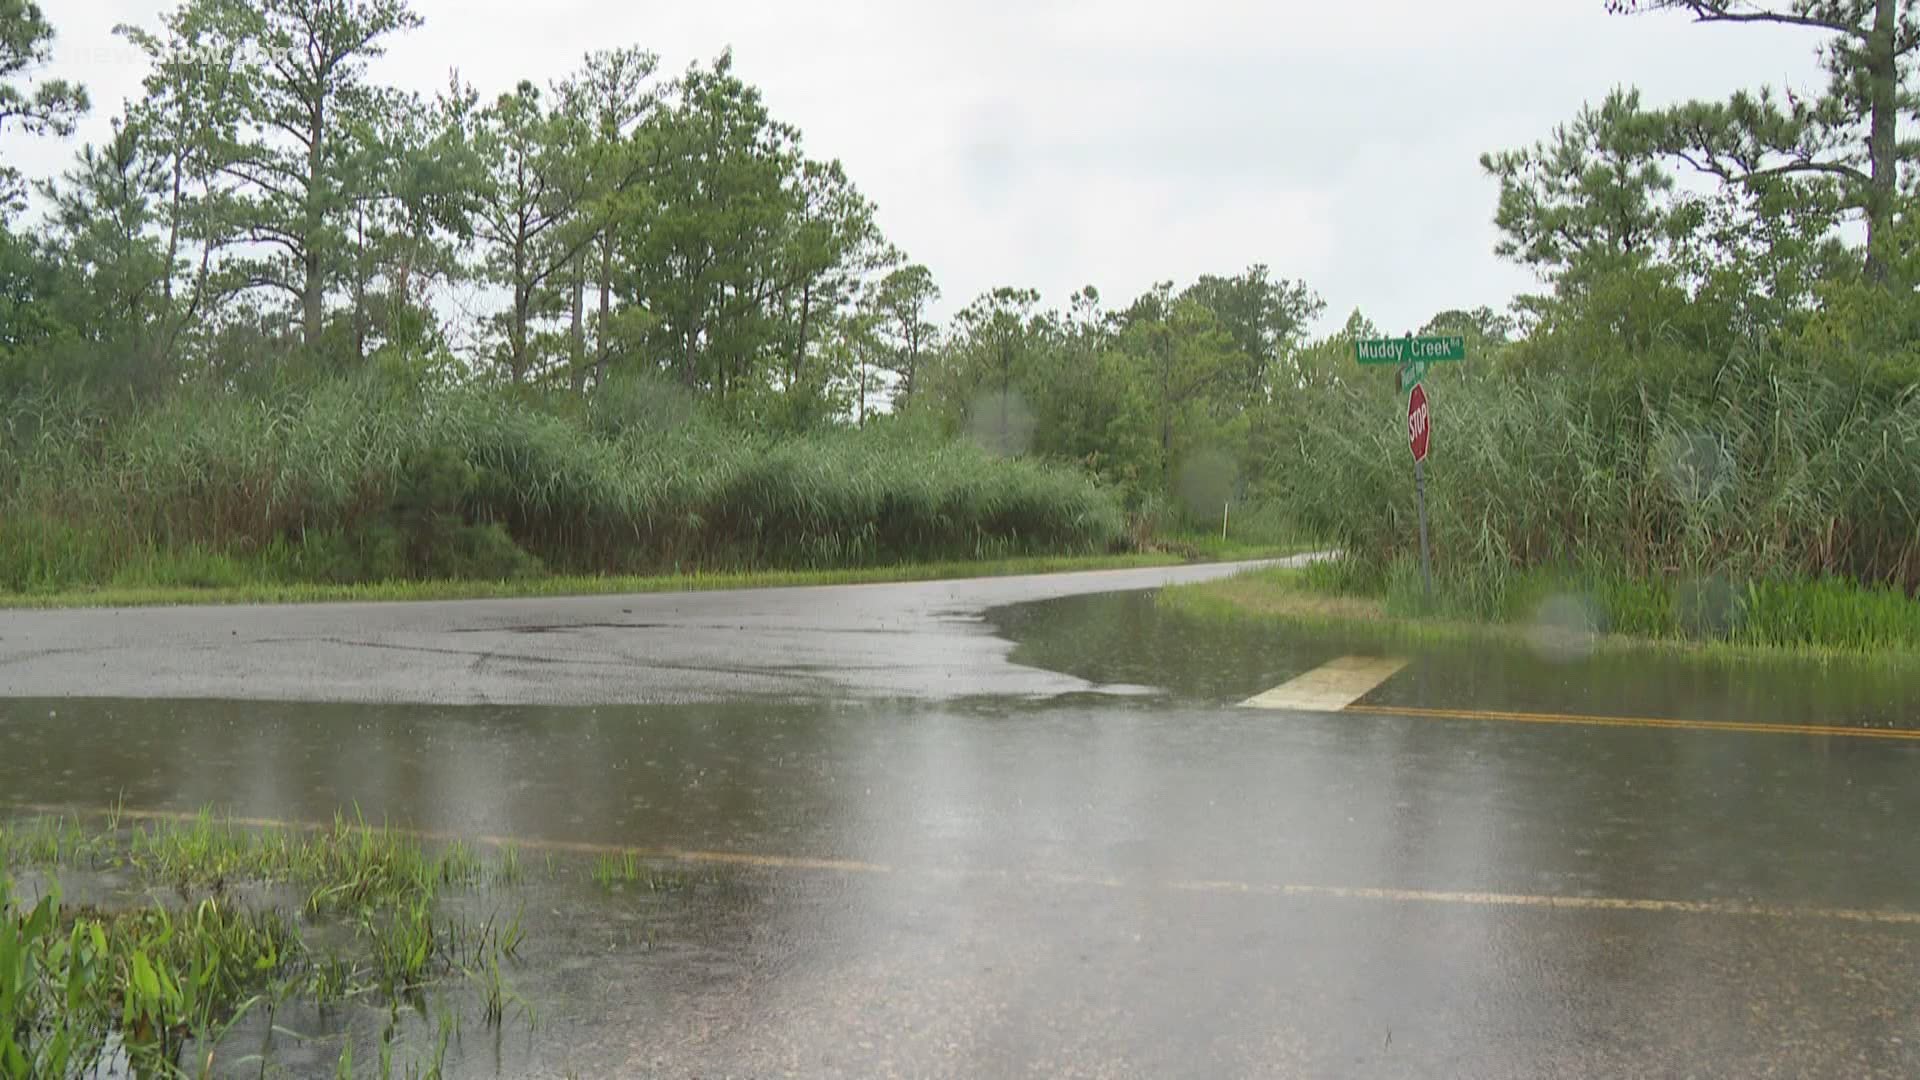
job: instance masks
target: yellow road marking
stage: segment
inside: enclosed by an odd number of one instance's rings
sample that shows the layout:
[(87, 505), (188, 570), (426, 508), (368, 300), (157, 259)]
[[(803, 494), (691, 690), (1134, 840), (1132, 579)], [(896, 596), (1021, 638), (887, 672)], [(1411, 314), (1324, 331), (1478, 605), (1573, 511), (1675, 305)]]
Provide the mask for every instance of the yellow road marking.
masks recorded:
[[(1060, 872), (928, 867), (904, 869), (940, 881), (996, 881), (1109, 889), (1154, 889), (1177, 892), (1467, 907), (1500, 907), (1574, 911), (1617, 911), (1788, 920), (1836, 921), (1920, 927), (1920, 912), (1759, 904), (1733, 901), (1547, 895), (1193, 879), (1155, 882)], [(402, 835), (440, 842), (460, 841), (496, 847), (581, 854), (630, 854), (647, 859), (853, 874), (895, 874), (897, 869), (887, 864), (847, 859), (639, 847), (588, 842), (462, 834), (382, 826)], [(154, 821), (195, 822), (201, 814), (176, 811), (127, 809), (86, 811), (44, 804), (0, 803), (15, 813)], [(334, 824), (251, 817), (216, 817), (215, 822), (259, 829), (328, 831)]]
[(1920, 926), (1920, 912), (1863, 909), (1809, 908), (1725, 901), (1691, 901), (1683, 900), (1395, 889), (1292, 884), (1264, 885), (1227, 881), (1190, 881), (1173, 883), (1170, 887), (1179, 891), (1228, 893), (1465, 906), (1546, 908), (1558, 910), (1627, 911), (1753, 917), (1777, 919), (1817, 919)]
[(1242, 703), (1244, 708), (1321, 712), (1338, 712), (1364, 697), (1405, 667), (1408, 660), (1349, 656), (1336, 659)]
[(1479, 720), (1537, 724), (1772, 734), (1810, 735), (1901, 741), (1920, 741), (1920, 730), (1880, 729), (1826, 725), (1760, 723), (1756, 722), (1698, 720), (1508, 711), (1434, 708), (1352, 704), (1342, 711), (1356, 714), (1441, 719)]

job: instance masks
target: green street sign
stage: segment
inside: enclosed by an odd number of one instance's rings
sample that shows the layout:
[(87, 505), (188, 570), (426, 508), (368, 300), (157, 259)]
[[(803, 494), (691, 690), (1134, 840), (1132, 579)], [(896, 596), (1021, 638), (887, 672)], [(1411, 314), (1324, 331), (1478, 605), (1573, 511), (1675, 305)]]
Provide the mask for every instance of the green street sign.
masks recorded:
[(1421, 385), (1431, 366), (1429, 362), (1409, 362), (1400, 369), (1400, 389), (1402, 393), (1410, 392), (1414, 388)]
[(1363, 365), (1403, 365), (1411, 363), (1433, 363), (1465, 360), (1466, 354), (1466, 339), (1460, 335), (1445, 336), (1368, 339), (1355, 342), (1358, 362)]

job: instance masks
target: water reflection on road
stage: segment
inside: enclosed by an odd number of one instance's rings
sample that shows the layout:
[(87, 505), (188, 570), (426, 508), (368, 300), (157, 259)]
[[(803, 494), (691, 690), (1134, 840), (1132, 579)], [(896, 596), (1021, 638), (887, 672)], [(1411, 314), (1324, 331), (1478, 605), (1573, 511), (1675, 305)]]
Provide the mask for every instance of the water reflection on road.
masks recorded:
[(1478, 641), (1383, 647), (1380, 634), (1365, 627), (1250, 625), (1194, 618), (1166, 610), (1152, 593), (1092, 595), (1002, 608), (988, 614), (999, 633), (1018, 642), (1012, 660), (1102, 683), (1138, 682), (1166, 689), (1180, 699), (1222, 703), (1240, 701), (1341, 655), (1411, 655), (1409, 667), (1366, 699), (1369, 705), (1556, 712), (1701, 720), (1903, 728), (1920, 727), (1920, 671), (1881, 659), (1757, 659), (1609, 647), (1569, 658), (1553, 650)]
[[(1737, 915), (1749, 904), (1891, 913), (1920, 911), (1919, 746), (1815, 737), (1521, 726), (1346, 715), (1265, 714), (1220, 707), (1365, 644), (1312, 635), (1241, 635), (1171, 619), (1138, 597), (1079, 598), (995, 613), (996, 624), (1022, 643), (1014, 659), (1108, 683), (1162, 685), (1162, 697), (949, 704), (767, 704), (563, 709), (62, 700), (0, 702), (0, 801), (85, 807), (111, 804), (315, 821), (355, 807), (371, 821), (524, 840), (533, 866), (542, 840), (686, 852), (684, 889), (609, 893), (578, 876), (530, 875), (530, 950), (515, 982), (548, 1019), (529, 1042), (456, 1054), (466, 1075), (1217, 1075), (1914, 1074), (1920, 1037), (1909, 990), (1920, 927), (1865, 918)], [(1790, 668), (1698, 668), (1606, 654), (1582, 666), (1458, 648), (1424, 653), (1377, 700), (1858, 722), (1899, 723), (1913, 696), (1897, 675)], [(1485, 895), (1699, 900), (1701, 913), (1516, 906)]]

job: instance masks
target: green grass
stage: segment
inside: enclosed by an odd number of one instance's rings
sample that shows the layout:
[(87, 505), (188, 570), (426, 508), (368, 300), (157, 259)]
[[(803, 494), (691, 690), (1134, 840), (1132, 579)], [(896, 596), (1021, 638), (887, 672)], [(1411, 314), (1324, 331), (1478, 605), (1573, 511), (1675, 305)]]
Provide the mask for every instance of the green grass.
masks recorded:
[[(441, 892), (518, 876), (518, 855), (507, 849), (492, 866), (459, 841), (430, 850), (416, 835), (339, 818), (329, 829), (248, 828), (205, 812), (190, 820), (121, 829), (117, 810), (98, 831), (71, 819), (0, 822), (0, 1077), (88, 1075), (117, 1042), (141, 1076), (204, 1075), (236, 1024), (257, 1008), (265, 1011), (270, 1034), (277, 1008), (296, 998), (323, 1006), (379, 998), (391, 1010), (417, 1006), (424, 987), (455, 980), (475, 991), (484, 1025), (497, 1029), (516, 1005), (532, 1024), (532, 1009), (508, 987), (501, 967), (525, 942), (521, 915), (479, 921), (440, 909)], [(63, 902), (57, 875), (98, 869), (131, 876), (137, 887), (80, 906)], [(310, 949), (302, 930), (317, 917), (341, 920), (354, 929), (354, 945), (345, 953)], [(237, 900), (242, 885), (296, 885), (307, 892), (303, 913)], [(43, 883), (38, 897), (18, 897), (9, 874), (27, 871)], [(380, 1046), (390, 1073), (391, 1037)]]
[(593, 880), (603, 888), (611, 890), (619, 886), (637, 882), (641, 876), (641, 865), (637, 853), (629, 851), (616, 855), (609, 853), (603, 854), (596, 860), (592, 873)]
[[(1111, 555), (1035, 556), (975, 561), (952, 561), (822, 570), (766, 570), (642, 576), (559, 575), (496, 581), (463, 580), (389, 581), (370, 584), (292, 584), (260, 580), (205, 587), (188, 585), (130, 585), (69, 588), (52, 593), (0, 593), (0, 608), (121, 607), (196, 604), (295, 603), (357, 601), (401, 601), (614, 594), (883, 583), (1168, 566), (1192, 561), (1188, 554), (1162, 551)], [(1294, 553), (1297, 547), (1234, 543), (1194, 552), (1210, 559), (1233, 560), (1278, 557)]]
[(1605, 570), (1437, 575), (1433, 600), (1426, 599), (1417, 564), (1404, 558), (1383, 569), (1345, 558), (1302, 568), (1255, 571), (1224, 580), (1164, 590), (1157, 600), (1165, 608), (1198, 618), (1239, 622), (1267, 621), (1358, 629), (1395, 644), (1471, 639), (1519, 641), (1545, 626), (1592, 637), (1598, 646), (1620, 648), (1666, 647), (1729, 654), (1870, 655), (1902, 663), (1920, 663), (1920, 602), (1888, 588), (1870, 588), (1842, 580), (1728, 582), (1720, 579), (1642, 578)]
[(68, 908), (54, 889), (33, 901), (15, 900), (10, 884), (0, 876), (0, 1076), (21, 1077), (91, 1075), (116, 1036), (137, 1076), (175, 1075), (186, 1071), (183, 1054), (190, 1043), (212, 1046), (265, 995), (275, 978), (287, 972), (300, 950), (297, 931), (283, 914), (249, 912), (211, 898), (180, 912), (156, 906), (117, 912)]
[(123, 831), (110, 821), (105, 831), (89, 831), (75, 818), (38, 818), (24, 823), (0, 824), (0, 865), (15, 867), (124, 867), (149, 882), (184, 892), (224, 888), (235, 881), (296, 886), (309, 891), (305, 909), (310, 912), (349, 912), (379, 906), (431, 901), (442, 887), (468, 887), (505, 872), (518, 875), (518, 855), (503, 855), (497, 868), (490, 868), (469, 846), (456, 841), (431, 850), (415, 834), (340, 816), (327, 829), (297, 830), (273, 826), (248, 826), (204, 811), (189, 820), (137, 824)]

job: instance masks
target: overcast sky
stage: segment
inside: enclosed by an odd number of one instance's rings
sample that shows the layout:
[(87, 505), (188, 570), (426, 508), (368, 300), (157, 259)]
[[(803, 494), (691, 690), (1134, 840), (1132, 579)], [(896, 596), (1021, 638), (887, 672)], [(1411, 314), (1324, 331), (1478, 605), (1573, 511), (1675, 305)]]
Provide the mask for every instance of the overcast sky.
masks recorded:
[[(1779, 28), (1697, 27), (1678, 16), (1608, 17), (1602, 0), (947, 0), (679, 0), (414, 0), (427, 25), (397, 41), (379, 69), (384, 79), (429, 94), (455, 69), (490, 94), (526, 77), (544, 82), (564, 75), (587, 50), (632, 43), (657, 51), (669, 73), (733, 46), (740, 74), (763, 88), (775, 115), (802, 128), (811, 155), (842, 158), (856, 184), (877, 203), (887, 237), (934, 271), (952, 309), (995, 284), (1039, 287), (1051, 305), (1088, 283), (1117, 305), (1162, 278), (1181, 282), (1263, 261), (1284, 277), (1303, 277), (1329, 301), (1329, 326), (1358, 306), (1390, 332), (1412, 329), (1438, 309), (1503, 304), (1532, 280), (1492, 255), (1495, 188), (1476, 164), (1480, 152), (1530, 143), (1616, 84), (1639, 85), (1654, 103), (1762, 83), (1814, 81), (1813, 36)], [(171, 4), (141, 0), (62, 0), (43, 4), (58, 31), (56, 72), (88, 84), (96, 108), (81, 135), (97, 139), (144, 74), (139, 58), (110, 33), (120, 21), (152, 26)], [(0, 153), (36, 176), (62, 168), (73, 148), (8, 134)]]

